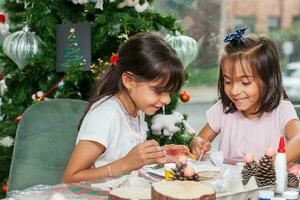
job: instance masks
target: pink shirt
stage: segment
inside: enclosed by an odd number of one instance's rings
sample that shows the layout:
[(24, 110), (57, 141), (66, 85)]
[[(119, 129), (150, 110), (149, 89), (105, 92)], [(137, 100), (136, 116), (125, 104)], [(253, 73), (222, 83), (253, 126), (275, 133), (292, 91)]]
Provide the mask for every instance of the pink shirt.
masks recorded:
[(224, 153), (224, 159), (235, 160), (242, 160), (244, 155), (247, 153), (252, 153), (257, 159), (264, 155), (265, 150), (270, 147), (277, 151), (280, 135), (285, 134), (284, 130), (287, 123), (288, 122), (293, 119), (298, 119), (294, 106), (288, 101), (282, 99), (278, 107), (270, 112), (265, 112), (261, 117), (251, 120), (244, 117), (242, 113), (238, 111), (226, 114), (223, 111), (223, 106), (220, 100), (208, 110), (206, 114), (207, 120), (210, 127), (214, 132), (218, 134), (220, 138), (218, 148)]

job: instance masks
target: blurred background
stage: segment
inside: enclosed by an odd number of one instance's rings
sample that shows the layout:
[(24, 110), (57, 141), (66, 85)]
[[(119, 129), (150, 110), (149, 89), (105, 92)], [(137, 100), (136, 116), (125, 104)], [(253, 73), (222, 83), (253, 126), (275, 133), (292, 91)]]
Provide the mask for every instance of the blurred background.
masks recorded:
[(246, 33), (261, 33), (269, 35), (277, 44), (281, 59), (280, 61), (283, 74), (284, 86), (292, 102), (296, 104), (300, 102), (300, 0), (200, 0), (158, 0), (154, 5), (157, 9), (171, 13), (174, 13), (186, 31), (186, 34), (192, 37), (200, 43), (200, 50), (197, 59), (187, 68), (190, 74), (189, 81), (185, 84), (184, 89), (190, 93), (190, 101), (187, 103), (180, 103), (177, 109), (181, 112), (188, 114), (188, 121), (197, 132), (201, 129), (205, 122), (205, 111), (218, 100), (217, 87), (217, 83), (218, 71), (217, 66), (220, 53), (224, 44), (223, 39), (225, 35), (243, 26), (249, 27)]

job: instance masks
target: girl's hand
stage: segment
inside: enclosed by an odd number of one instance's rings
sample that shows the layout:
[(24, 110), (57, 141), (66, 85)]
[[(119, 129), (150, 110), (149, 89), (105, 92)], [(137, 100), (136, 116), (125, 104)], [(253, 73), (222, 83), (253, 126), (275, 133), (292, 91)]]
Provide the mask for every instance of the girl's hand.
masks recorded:
[(191, 154), (191, 153), (188, 147), (184, 145), (177, 145), (171, 144), (169, 145), (165, 145), (162, 147), (166, 153), (168, 157), (168, 162), (178, 162), (181, 157), (190, 158), (194, 159), (195, 157), (195, 155)]
[(196, 136), (196, 138), (195, 136), (191, 142), (190, 147), (190, 148), (193, 154), (198, 158), (204, 153), (210, 150), (211, 148), (211, 144), (209, 140), (202, 138), (198, 136)]
[(162, 163), (166, 163), (168, 159), (165, 152), (159, 145), (155, 140), (149, 140), (135, 146), (135, 147), (130, 150), (128, 154), (124, 157), (126, 165), (130, 168), (130, 171), (138, 169), (146, 165), (153, 164)]

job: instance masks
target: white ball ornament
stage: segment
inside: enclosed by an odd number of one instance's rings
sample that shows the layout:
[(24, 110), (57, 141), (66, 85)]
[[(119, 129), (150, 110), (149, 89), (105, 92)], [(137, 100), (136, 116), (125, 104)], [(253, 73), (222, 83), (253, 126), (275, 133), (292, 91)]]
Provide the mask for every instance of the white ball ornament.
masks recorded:
[(26, 25), (23, 29), (23, 30), (12, 33), (6, 37), (3, 43), (3, 49), (5, 54), (17, 64), (18, 68), (22, 70), (28, 63), (29, 58), (39, 53), (39, 46), (41, 42), (41, 39), (37, 36), (31, 32), (29, 30), (27, 26)]
[(170, 36), (169, 34), (166, 38), (167, 40), (175, 51), (176, 51), (178, 56), (183, 64), (185, 68), (195, 60), (198, 55), (199, 48), (199, 44), (193, 38), (183, 35), (176, 31), (176, 32), (175, 36)]

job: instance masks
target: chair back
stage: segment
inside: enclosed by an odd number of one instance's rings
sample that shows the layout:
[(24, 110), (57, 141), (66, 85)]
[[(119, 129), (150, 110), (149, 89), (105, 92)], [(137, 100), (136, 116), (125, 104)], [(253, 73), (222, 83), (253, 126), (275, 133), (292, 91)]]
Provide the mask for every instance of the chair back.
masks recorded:
[(60, 183), (65, 168), (75, 145), (77, 134), (77, 126), (87, 104), (86, 101), (70, 99), (55, 99), (53, 100), (48, 100), (32, 105), (23, 113), (23, 117), (19, 123), (17, 128), (13, 153), (8, 183), (8, 191), (17, 190), (21, 190), (31, 186), (39, 184), (52, 185)]

